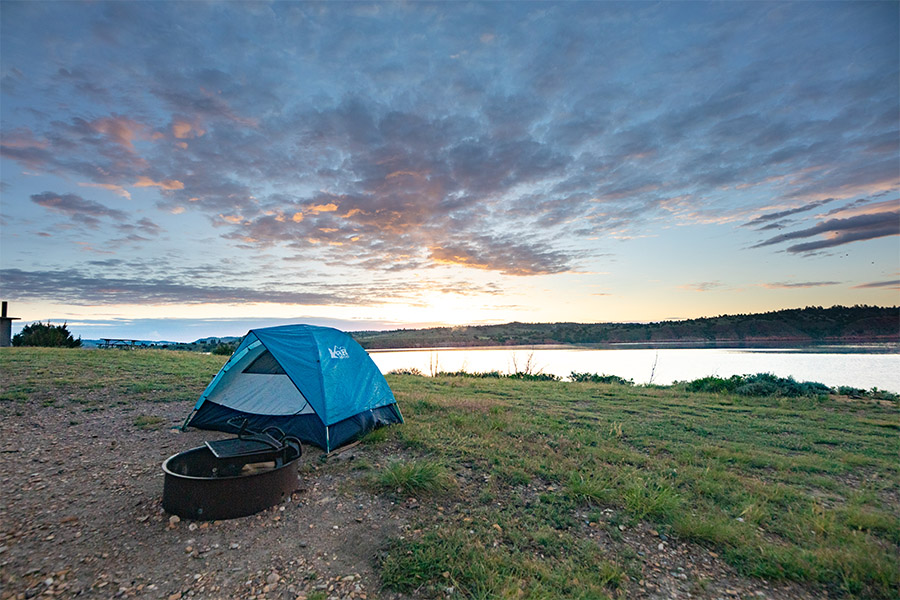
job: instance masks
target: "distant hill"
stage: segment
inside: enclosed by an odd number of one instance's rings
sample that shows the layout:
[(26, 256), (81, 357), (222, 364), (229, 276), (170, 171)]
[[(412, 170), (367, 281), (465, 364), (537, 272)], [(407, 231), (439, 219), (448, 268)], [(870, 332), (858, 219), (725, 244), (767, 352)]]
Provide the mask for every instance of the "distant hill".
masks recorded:
[(829, 343), (900, 342), (900, 307), (857, 306), (852, 307), (836, 306), (829, 308), (811, 307), (752, 314), (727, 315), (679, 321), (665, 321), (650, 323), (510, 323), (499, 325), (447, 327), (413, 330), (361, 331), (350, 333), (365, 349), (571, 344), (597, 345), (631, 343), (652, 345), (683, 344), (774, 343)]
[(169, 349), (180, 350), (206, 352), (212, 352), (222, 354), (231, 354), (237, 347), (242, 339), (242, 337), (229, 336), (227, 337), (212, 337), (202, 338), (190, 343), (176, 343), (169, 346)]
[[(214, 337), (202, 338), (192, 342), (181, 342), (150, 340), (112, 340), (109, 344), (107, 339), (98, 339), (82, 340), (83, 347), (90, 348), (111, 346), (118, 347), (153, 348), (163, 349), (208, 352), (212, 352), (221, 346), (230, 347), (229, 354), (236, 348), (242, 338), (230, 336), (228, 337)], [(225, 349), (220, 349), (223, 353)]]
[[(113, 344), (121, 346), (126, 346), (130, 345), (141, 348), (163, 348), (178, 344), (178, 342), (154, 340), (138, 340), (125, 339), (121, 340), (110, 340)], [(109, 338), (102, 338), (100, 339), (82, 339), (82, 347), (87, 348), (105, 347), (108, 343)]]
[[(782, 343), (793, 344), (816, 343), (900, 343), (900, 307), (876, 307), (863, 305), (850, 307), (836, 306), (829, 308), (811, 307), (752, 314), (727, 315), (679, 321), (663, 321), (651, 323), (510, 323), (499, 325), (449, 327), (349, 332), (366, 349), (542, 345), (585, 345), (642, 344), (647, 346), (753, 344)], [(232, 354), (243, 337), (203, 337), (191, 343), (156, 341), (137, 341), (135, 346), (225, 354)], [(87, 348), (103, 344), (103, 340), (81, 340)]]

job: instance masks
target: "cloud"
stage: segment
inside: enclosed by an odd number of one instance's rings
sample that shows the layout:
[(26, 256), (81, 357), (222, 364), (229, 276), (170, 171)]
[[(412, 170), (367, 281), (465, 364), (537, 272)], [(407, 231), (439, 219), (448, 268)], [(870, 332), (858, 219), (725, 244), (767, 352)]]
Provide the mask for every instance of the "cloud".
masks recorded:
[(799, 207), (783, 211), (761, 215), (741, 226), (746, 227), (755, 227), (762, 226), (762, 230), (768, 227), (771, 221), (778, 221), (788, 216), (815, 209), (835, 200), (834, 197), (819, 201), (811, 202)]
[(89, 123), (89, 126), (96, 132), (101, 134), (130, 151), (135, 151), (133, 141), (138, 138), (147, 138), (148, 135), (146, 126), (134, 120), (122, 116), (114, 115), (114, 116), (97, 119)]
[(725, 284), (718, 280), (714, 281), (710, 281), (687, 284), (680, 286), (680, 288), (690, 291), (703, 292), (713, 291), (725, 287)]
[[(338, 206), (334, 202), (329, 202), (328, 204), (308, 206), (304, 209), (308, 211), (312, 214), (316, 214), (324, 212), (334, 212), (338, 210)], [(295, 217), (298, 213), (293, 213)]]
[(797, 239), (824, 235), (824, 239), (790, 246), (785, 250), (791, 253), (807, 253), (822, 249), (830, 248), (857, 241), (861, 241), (894, 235), (900, 235), (900, 211), (896, 210), (860, 215), (843, 219), (829, 219), (809, 228), (776, 236), (751, 247), (756, 248), (763, 247)]
[(891, 211), (900, 209), (900, 199), (896, 199), (878, 202), (874, 202), (868, 198), (864, 198), (853, 202), (845, 206), (837, 208), (827, 212), (825, 216), (840, 217), (844, 218), (887, 211)]
[(812, 282), (775, 282), (762, 284), (762, 287), (770, 289), (783, 289), (806, 288), (811, 288), (829, 286), (838, 285), (842, 282), (828, 281), (816, 281)]
[(78, 182), (79, 187), (91, 187), (109, 190), (127, 199), (131, 199), (131, 195), (129, 191), (122, 187), (114, 184), (92, 183)]
[[(31, 195), (32, 202), (69, 218), (73, 225), (97, 229), (101, 227), (104, 219), (112, 220), (114, 229), (126, 237), (114, 241), (143, 242), (162, 234), (162, 228), (146, 216), (133, 223), (129, 222), (130, 216), (128, 212), (108, 207), (98, 202), (93, 201), (74, 194), (60, 194), (52, 192)], [(104, 252), (84, 244), (83, 248), (96, 252)]]
[(58, 194), (50, 191), (39, 194), (31, 195), (32, 202), (50, 210), (64, 215), (74, 220), (82, 223), (90, 227), (95, 228), (99, 226), (101, 218), (108, 218), (118, 221), (125, 221), (128, 215), (123, 211), (113, 209), (94, 201), (85, 199), (75, 194)]
[(133, 185), (136, 187), (156, 187), (162, 190), (167, 191), (181, 190), (184, 189), (184, 184), (180, 181), (171, 179), (160, 181), (155, 181), (149, 177), (145, 176), (139, 176), (137, 181)]
[[(896, 29), (860, 9), (829, 5), (810, 11), (771, 5), (717, 5), (687, 12), (677, 5), (634, 5), (624, 12), (598, 3), (547, 5), (386, 5), (365, 12), (300, 4), (246, 5), (167, 4), (154, 7), (100, 3), (54, 17), (84, 25), (64, 31), (41, 27), (50, 14), (42, 7), (22, 8), (21, 28), (4, 30), (6, 40), (36, 39), (26, 54), (11, 43), (4, 87), (36, 101), (31, 110), (4, 108), (2, 155), (39, 174), (52, 174), (127, 196), (129, 188), (142, 188), (161, 210), (201, 214), (225, 242), (254, 255), (274, 250), (326, 264), (351, 264), (357, 269), (414, 270), (446, 264), (510, 275), (552, 274), (577, 269), (610, 238), (638, 238), (656, 224), (741, 222), (760, 231), (786, 228), (790, 217), (853, 197), (861, 189), (897, 189)], [(832, 223), (838, 234), (810, 227), (761, 242), (757, 247), (823, 235), (788, 252), (895, 234), (888, 219), (868, 226), (849, 213)], [(123, 221), (122, 235), (136, 241), (160, 231)], [(823, 37), (836, 21), (866, 36)], [(81, 49), (57, 57), (60, 46)]]
[(171, 125), (172, 134), (176, 138), (181, 140), (194, 138), (204, 135), (206, 131), (197, 125), (186, 120), (175, 120)]
[(896, 289), (900, 288), (900, 279), (895, 280), (891, 280), (867, 283), (858, 285), (853, 287), (853, 289), (866, 289), (879, 288)]
[[(36, 300), (86, 306), (120, 305), (124, 304), (145, 305), (245, 304), (268, 303), (302, 306), (370, 306), (374, 303), (401, 303), (408, 306), (421, 303), (424, 294), (438, 292), (467, 296), (484, 295), (504, 295), (504, 290), (494, 283), (480, 284), (458, 278), (422, 278), (412, 281), (399, 280), (394, 277), (373, 278), (363, 282), (350, 279), (341, 283), (317, 280), (298, 274), (298, 269), (280, 264), (278, 271), (259, 279), (260, 268), (241, 268), (233, 264), (213, 264), (194, 267), (175, 266), (158, 258), (128, 262), (118, 258), (86, 261), (85, 265), (96, 269), (25, 270), (12, 268), (0, 269), (3, 296), (12, 300)], [(245, 285), (249, 279), (257, 283), (252, 287)], [(299, 273), (305, 273), (308, 268), (302, 267)]]
[(158, 236), (162, 233), (162, 228), (150, 219), (145, 217), (133, 224), (121, 224), (117, 226), (117, 230), (127, 236), (121, 241), (136, 242), (149, 241), (150, 238)]
[(265, 289), (218, 285), (198, 285), (167, 278), (121, 278), (94, 276), (73, 269), (57, 271), (26, 271), (18, 269), (1, 269), (0, 276), (4, 283), (4, 294), (12, 299), (54, 301), (80, 305), (136, 304), (170, 304), (185, 305), (211, 303), (254, 303), (258, 302), (303, 305), (349, 305), (358, 304), (361, 298), (305, 291), (292, 291), (284, 289)]
[(760, 231), (779, 230), (783, 229), (791, 225), (793, 221), (787, 220), (772, 222), (757, 228), (756, 231)]
[(8, 131), (3, 134), (2, 147), (11, 150), (26, 150), (33, 149), (42, 150), (47, 148), (49, 144), (46, 140), (37, 139), (31, 130), (27, 128), (21, 128)]
[(148, 168), (148, 163), (131, 141), (146, 129), (131, 119), (120, 117), (110, 117), (89, 121), (80, 117), (73, 117), (70, 121), (51, 120), (42, 135), (36, 134), (27, 128), (19, 128), (11, 141), (7, 141), (5, 131), (0, 142), (0, 156), (16, 161), (32, 170), (63, 175), (75, 175), (92, 183), (110, 184), (122, 187)]
[(529, 244), (515, 241), (509, 238), (495, 238), (484, 236), (459, 243), (450, 242), (446, 244), (430, 248), (427, 257), (438, 263), (456, 265), (479, 269), (495, 271), (510, 275), (524, 276), (552, 274), (570, 270), (570, 258), (563, 253), (554, 251), (542, 243)]

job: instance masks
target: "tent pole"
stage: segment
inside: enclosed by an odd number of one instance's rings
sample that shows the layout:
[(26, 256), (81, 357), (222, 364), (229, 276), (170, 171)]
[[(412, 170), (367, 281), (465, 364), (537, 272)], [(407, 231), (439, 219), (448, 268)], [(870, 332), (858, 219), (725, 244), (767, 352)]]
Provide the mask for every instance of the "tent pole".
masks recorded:
[(188, 423), (197, 411), (194, 408), (185, 420), (179, 429), (183, 432), (187, 430)]

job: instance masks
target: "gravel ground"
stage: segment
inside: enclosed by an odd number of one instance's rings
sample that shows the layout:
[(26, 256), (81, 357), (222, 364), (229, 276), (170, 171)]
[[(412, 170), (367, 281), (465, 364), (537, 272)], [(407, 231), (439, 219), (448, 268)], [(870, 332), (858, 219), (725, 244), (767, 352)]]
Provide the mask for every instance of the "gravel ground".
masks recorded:
[[(188, 408), (180, 403), (112, 407), (90, 412), (77, 405), (60, 407), (30, 402), (0, 405), (3, 426), (0, 445), (0, 599), (41, 597), (45, 598), (278, 599), (326, 598), (332, 600), (418, 598), (419, 594), (402, 595), (382, 589), (374, 565), (388, 538), (417, 533), (409, 530), (423, 516), (432, 521), (467, 518), (464, 498), (477, 496), (478, 476), (460, 473), (460, 494), (440, 505), (379, 495), (361, 481), (371, 469), (400, 456), (400, 449), (389, 444), (359, 445), (322, 461), (320, 450), (308, 446), (300, 463), (300, 488), (284, 503), (250, 517), (223, 521), (197, 522), (171, 517), (162, 510), (163, 459), (223, 435), (204, 431), (176, 431)], [(667, 538), (648, 526), (626, 528), (611, 536), (609, 524), (583, 521), (582, 534), (602, 545), (613, 556), (639, 556), (641, 579), (629, 581), (619, 592), (623, 598), (660, 599), (678, 598), (804, 600), (824, 597), (792, 584), (777, 584), (739, 577), (710, 550)], [(156, 429), (135, 426), (137, 416), (156, 417)]]

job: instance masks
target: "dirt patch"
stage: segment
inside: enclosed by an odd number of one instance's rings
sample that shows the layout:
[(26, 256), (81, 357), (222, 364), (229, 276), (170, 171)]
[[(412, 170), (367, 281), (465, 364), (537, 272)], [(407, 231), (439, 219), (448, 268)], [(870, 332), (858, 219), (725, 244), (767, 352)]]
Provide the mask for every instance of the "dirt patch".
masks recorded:
[[(176, 431), (188, 409), (182, 404), (138, 403), (95, 410), (76, 404), (49, 406), (33, 401), (0, 405), (4, 425), (0, 451), (0, 599), (33, 597), (293, 600), (310, 597), (334, 600), (418, 598), (418, 592), (405, 595), (382, 589), (376, 568), (379, 553), (390, 538), (405, 535), (420, 522), (435, 523), (461, 515), (467, 504), (461, 496), (441, 506), (377, 494), (365, 481), (370, 473), (403, 453), (389, 443), (358, 446), (323, 461), (319, 449), (307, 446), (299, 468), (300, 488), (287, 502), (247, 518), (202, 523), (174, 518), (162, 511), (163, 459), (223, 435), (202, 431)], [(611, 514), (608, 522), (580, 524), (583, 536), (596, 540), (612, 557), (627, 556), (638, 567), (619, 593), (626, 598), (745, 598), (782, 600), (821, 597), (795, 585), (776, 584), (740, 577), (708, 549), (666, 538), (647, 526), (618, 529)], [(460, 474), (461, 489), (475, 493), (484, 474), (469, 464)]]
[(362, 445), (322, 463), (318, 449), (309, 446), (300, 462), (300, 488), (286, 503), (249, 517), (224, 521), (196, 522), (172, 518), (161, 509), (164, 458), (221, 436), (211, 432), (172, 430), (186, 414), (183, 405), (149, 404), (84, 413), (81, 407), (59, 408), (30, 403), (3, 407), (4, 431), (0, 469), (0, 598), (45, 596), (97, 598), (294, 598), (324, 593), (326, 597), (371, 599), (399, 597), (382, 591), (373, 567), (379, 547), (406, 527), (406, 510), (360, 483), (367, 471), (356, 466), (377, 463), (379, 450)]

